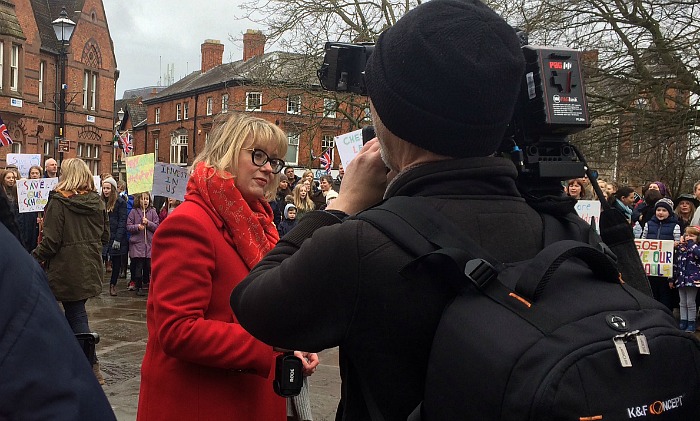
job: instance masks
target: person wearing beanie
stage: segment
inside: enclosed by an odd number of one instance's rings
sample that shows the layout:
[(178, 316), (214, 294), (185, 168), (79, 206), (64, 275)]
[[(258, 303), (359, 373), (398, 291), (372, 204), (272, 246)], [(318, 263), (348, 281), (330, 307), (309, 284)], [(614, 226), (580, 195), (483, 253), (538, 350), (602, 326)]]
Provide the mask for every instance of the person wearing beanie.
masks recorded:
[[(414, 8), (381, 34), (366, 65), (365, 79), (376, 138), (369, 141), (345, 168), (342, 189), (324, 210), (308, 211), (233, 291), (230, 301), (237, 320), (247, 331), (264, 342), (281, 348), (318, 350), (340, 346), (341, 396), (337, 418), (347, 420), (406, 419), (424, 398), (425, 380), (432, 340), (445, 305), (455, 296), (446, 283), (420, 273), (412, 280), (399, 273), (416, 258), (368, 222), (353, 216), (361, 211), (399, 196), (407, 200), (426, 203), (500, 261), (515, 262), (533, 258), (543, 247), (543, 226), (541, 216), (523, 200), (516, 185), (517, 170), (509, 159), (496, 156), (514, 110), (526, 67), (516, 31), (491, 9), (478, 0), (431, 0)], [(498, 405), (484, 404), (484, 411), (494, 410)], [(498, 416), (480, 413), (481, 419), (494, 419)], [(581, 233), (589, 232), (582, 220)], [(313, 261), (312, 277), (308, 268)]]
[[(661, 198), (654, 205), (655, 212), (654, 216), (650, 219), (644, 227), (641, 238), (646, 239), (671, 240), (677, 243), (681, 240), (681, 230), (674, 212), (674, 206), (673, 201), (667, 198)], [(652, 292), (655, 299), (668, 307), (672, 311), (674, 306), (674, 302), (669, 283), (672, 279), (654, 275), (648, 277)]]

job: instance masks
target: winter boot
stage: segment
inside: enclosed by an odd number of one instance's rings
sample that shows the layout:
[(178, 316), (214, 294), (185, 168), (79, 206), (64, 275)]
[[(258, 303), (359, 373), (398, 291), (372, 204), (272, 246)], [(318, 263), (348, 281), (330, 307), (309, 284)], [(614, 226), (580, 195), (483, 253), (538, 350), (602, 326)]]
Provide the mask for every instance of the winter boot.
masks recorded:
[(686, 329), (684, 330), (687, 332), (689, 332), (694, 333), (696, 330), (696, 321), (689, 321)]
[(686, 330), (688, 326), (688, 320), (682, 320), (681, 318), (679, 325), (679, 329), (682, 330)]

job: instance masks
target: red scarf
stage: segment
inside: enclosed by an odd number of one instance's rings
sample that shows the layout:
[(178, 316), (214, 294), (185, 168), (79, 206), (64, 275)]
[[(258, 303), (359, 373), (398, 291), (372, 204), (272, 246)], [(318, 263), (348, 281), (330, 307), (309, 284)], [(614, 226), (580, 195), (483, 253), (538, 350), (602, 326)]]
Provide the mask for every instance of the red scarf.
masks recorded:
[(223, 177), (212, 168), (208, 167), (203, 163), (199, 163), (193, 172), (188, 182), (186, 198), (193, 196), (199, 196), (204, 203), (220, 217), (228, 234), (225, 239), (239, 254), (249, 269), (253, 268), (275, 245), (279, 239), (279, 234), (273, 222), (273, 210), (267, 201), (261, 199), (253, 203), (246, 202), (237, 188), (233, 178), (230, 173), (226, 172)]

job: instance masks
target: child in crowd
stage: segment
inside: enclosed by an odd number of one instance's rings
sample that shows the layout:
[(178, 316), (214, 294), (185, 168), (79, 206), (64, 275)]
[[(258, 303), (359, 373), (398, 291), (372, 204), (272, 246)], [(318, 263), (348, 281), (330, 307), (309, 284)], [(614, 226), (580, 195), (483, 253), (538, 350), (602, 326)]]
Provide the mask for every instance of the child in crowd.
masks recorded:
[[(674, 211), (674, 205), (671, 199), (663, 198), (656, 202), (654, 206), (655, 210), (655, 214), (644, 227), (641, 238), (645, 239), (672, 240), (679, 243), (681, 237), (681, 232)], [(669, 279), (657, 276), (649, 276), (648, 279), (655, 299), (667, 306), (669, 310), (673, 310), (673, 302), (668, 280)]]
[(696, 299), (698, 288), (700, 288), (700, 248), (697, 243), (700, 232), (700, 226), (688, 226), (682, 239), (676, 250), (674, 269), (674, 280), (669, 285), (673, 288), (678, 288), (680, 299), (680, 321), (679, 328), (688, 332), (695, 332), (697, 311)]
[(152, 206), (150, 193), (147, 192), (134, 195), (134, 206), (129, 215), (127, 221), (127, 229), (131, 234), (129, 241), (129, 252), (131, 260), (131, 277), (132, 281), (135, 285), (130, 284), (128, 290), (136, 289), (136, 295), (142, 296), (147, 294), (150, 278), (151, 250), (152, 240), (152, 236), (159, 224), (159, 217), (154, 207)]
[(297, 223), (296, 215), (297, 211), (296, 207), (292, 204), (287, 204), (284, 209), (283, 219), (277, 228), (281, 239), (287, 233), (292, 230), (291, 229), (295, 227)]

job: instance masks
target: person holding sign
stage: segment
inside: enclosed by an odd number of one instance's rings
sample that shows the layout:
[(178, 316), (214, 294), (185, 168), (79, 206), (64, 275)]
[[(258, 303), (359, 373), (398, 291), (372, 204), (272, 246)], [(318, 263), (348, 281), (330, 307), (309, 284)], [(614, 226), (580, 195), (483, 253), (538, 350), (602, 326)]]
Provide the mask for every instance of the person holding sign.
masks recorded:
[[(681, 232), (675, 215), (673, 211), (674, 207), (673, 202), (667, 198), (662, 198), (654, 204), (655, 214), (647, 223), (644, 227), (641, 239), (673, 240), (678, 243), (681, 238)], [(669, 308), (669, 310), (673, 310), (673, 302), (669, 284), (669, 278), (657, 276), (648, 276), (649, 281), (654, 298)]]
[[(75, 333), (90, 333), (85, 304), (87, 300), (100, 294), (102, 290), (103, 276), (101, 251), (110, 238), (108, 219), (104, 204), (95, 190), (93, 177), (86, 163), (77, 157), (62, 161), (63, 172), (55, 190), (51, 192), (45, 210), (42, 240), (32, 254), (45, 267), (49, 284), (57, 300), (62, 302), (66, 318)], [(100, 383), (104, 384), (95, 353), (89, 360)]]
[(698, 237), (700, 234), (700, 226), (690, 226), (685, 229), (685, 234), (682, 239), (676, 250), (676, 260), (674, 266), (674, 279), (670, 286), (678, 289), (680, 300), (680, 319), (679, 328), (688, 332), (696, 332), (696, 326), (697, 309), (696, 298), (700, 282), (700, 246), (698, 246)]
[[(279, 240), (269, 200), (275, 196), (287, 148), (287, 135), (274, 124), (247, 114), (228, 113), (216, 120), (208, 141), (194, 162), (183, 203), (160, 226), (153, 239), (153, 278), (147, 305), (148, 341), (142, 367), (138, 414), (139, 421), (180, 419), (195, 420), (247, 420), (286, 421), (286, 401), (273, 392), (274, 364), (278, 353), (243, 329), (231, 312), (228, 302), (231, 291)], [(316, 354), (305, 354), (306, 371), (309, 375), (318, 363)]]
[(135, 194), (133, 208), (128, 216), (126, 226), (129, 233), (131, 233), (129, 240), (129, 253), (131, 260), (131, 279), (136, 285), (136, 295), (141, 296), (145, 296), (148, 290), (148, 285), (150, 281), (152, 246), (152, 238), (155, 231), (159, 225), (160, 219), (155, 209), (151, 203), (151, 197), (149, 192)]

